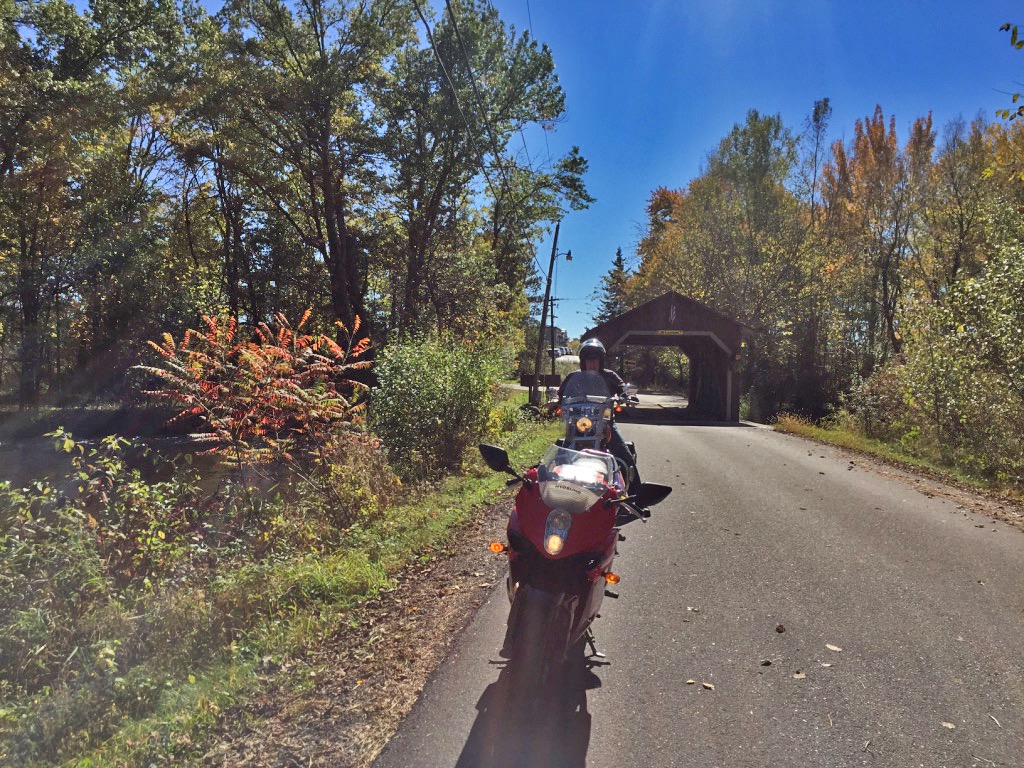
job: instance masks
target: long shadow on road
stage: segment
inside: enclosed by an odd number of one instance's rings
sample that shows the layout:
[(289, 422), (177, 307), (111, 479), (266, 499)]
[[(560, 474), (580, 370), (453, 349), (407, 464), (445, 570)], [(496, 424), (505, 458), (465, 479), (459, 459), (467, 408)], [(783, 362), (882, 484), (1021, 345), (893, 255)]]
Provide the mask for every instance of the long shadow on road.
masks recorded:
[(478, 714), (455, 768), (585, 768), (591, 732), (591, 716), (587, 708), (587, 690), (600, 687), (600, 680), (591, 669), (592, 664), (581, 658), (578, 663), (573, 663), (559, 689), (532, 692), (525, 700), (515, 701), (511, 694), (511, 668), (505, 665), (496, 681), (487, 687), (477, 703)]

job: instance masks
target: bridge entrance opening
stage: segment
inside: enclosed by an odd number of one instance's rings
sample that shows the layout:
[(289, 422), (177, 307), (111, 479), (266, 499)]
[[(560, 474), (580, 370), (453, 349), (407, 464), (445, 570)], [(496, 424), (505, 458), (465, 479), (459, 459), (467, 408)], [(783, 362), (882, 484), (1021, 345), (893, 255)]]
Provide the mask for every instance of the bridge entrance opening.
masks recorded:
[(604, 343), (610, 355), (630, 346), (676, 347), (689, 359), (688, 416), (720, 421), (739, 422), (740, 387), (737, 374), (737, 368), (745, 341), (752, 332), (752, 328), (679, 293), (672, 291), (590, 329), (583, 334), (582, 339), (597, 337)]

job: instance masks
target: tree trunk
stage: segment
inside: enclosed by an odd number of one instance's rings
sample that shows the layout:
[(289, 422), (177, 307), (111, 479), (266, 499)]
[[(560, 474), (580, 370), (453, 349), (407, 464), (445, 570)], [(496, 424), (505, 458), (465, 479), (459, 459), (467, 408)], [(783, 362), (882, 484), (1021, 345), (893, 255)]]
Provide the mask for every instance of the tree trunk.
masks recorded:
[(336, 317), (349, 329), (353, 328), (355, 317), (365, 315), (360, 287), (361, 283), (354, 240), (348, 231), (346, 213), (346, 202), (333, 166), (330, 142), (329, 118), (330, 108), (326, 107), (322, 110), (318, 150), (320, 162), (320, 181), (324, 202), (324, 213), (327, 236), (326, 262), (329, 274), (332, 307)]
[(20, 347), (21, 367), (20, 371), (18, 403), (21, 408), (33, 408), (38, 405), (41, 364), (42, 338), (40, 285), (41, 279), (38, 258), (34, 245), (23, 232), (21, 240), (21, 253), (18, 286), (21, 309), (22, 333)]

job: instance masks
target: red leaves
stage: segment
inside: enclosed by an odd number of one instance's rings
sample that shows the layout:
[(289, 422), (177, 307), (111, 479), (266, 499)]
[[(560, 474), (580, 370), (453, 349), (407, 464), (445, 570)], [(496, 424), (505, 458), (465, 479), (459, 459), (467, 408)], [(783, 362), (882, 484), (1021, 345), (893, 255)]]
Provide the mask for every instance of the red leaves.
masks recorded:
[[(276, 316), (273, 328), (264, 322), (253, 328), (246, 339), (235, 318), (205, 318), (206, 332), (187, 330), (179, 347), (170, 334), (163, 334), (163, 343), (149, 342), (162, 359), (160, 367), (138, 366), (161, 380), (162, 387), (147, 393), (176, 402), (183, 408), (172, 421), (188, 416), (201, 418), (207, 429), (194, 437), (217, 444), (210, 451), (239, 455), (251, 461), (291, 460), (293, 451), (316, 449), (345, 423), (352, 423), (364, 404), (354, 402), (368, 386), (348, 378), (355, 371), (369, 369), (370, 361), (354, 361), (371, 347), (368, 337), (353, 345), (351, 336), (346, 340), (350, 350), (322, 334), (314, 335), (296, 332), (309, 322), (313, 312), (307, 309), (294, 330), (282, 313)], [(357, 317), (354, 328), (361, 327)]]
[(364, 337), (352, 350), (352, 356), (358, 356), (362, 354), (368, 350), (370, 346), (370, 340), (368, 337)]

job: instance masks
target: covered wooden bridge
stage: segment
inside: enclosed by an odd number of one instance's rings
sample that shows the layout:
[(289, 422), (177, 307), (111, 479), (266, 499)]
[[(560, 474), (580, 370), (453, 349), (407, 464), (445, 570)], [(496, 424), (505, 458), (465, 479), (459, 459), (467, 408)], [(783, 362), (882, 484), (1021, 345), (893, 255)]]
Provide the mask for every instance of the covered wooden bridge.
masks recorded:
[(750, 327), (679, 293), (672, 291), (586, 331), (580, 339), (599, 338), (611, 354), (627, 346), (667, 346), (679, 348), (690, 360), (689, 395), (688, 412), (694, 416), (723, 421), (739, 421), (740, 388), (736, 370), (744, 341), (752, 331)]

